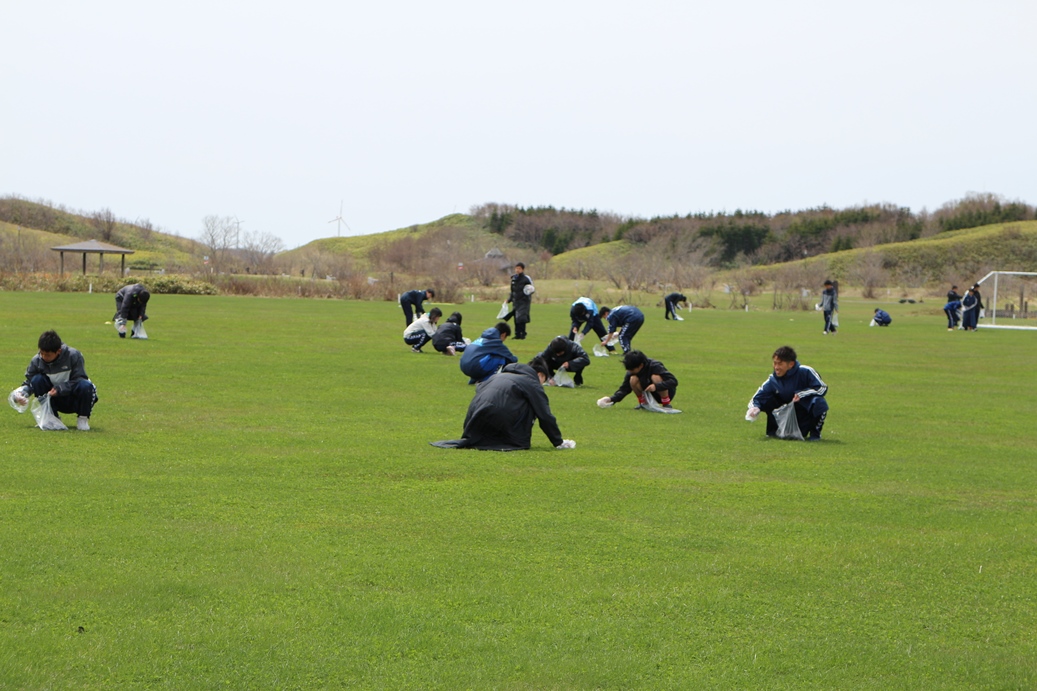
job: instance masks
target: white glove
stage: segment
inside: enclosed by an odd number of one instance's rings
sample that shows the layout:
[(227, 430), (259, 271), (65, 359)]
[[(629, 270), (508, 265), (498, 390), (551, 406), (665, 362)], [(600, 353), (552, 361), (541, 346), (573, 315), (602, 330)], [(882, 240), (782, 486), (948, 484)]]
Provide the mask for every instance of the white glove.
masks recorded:
[(574, 440), (563, 440), (562, 444), (559, 445), (555, 448), (560, 450), (565, 449), (572, 449), (576, 447), (576, 444)]
[(597, 401), (597, 405), (601, 408), (605, 408), (610, 407), (614, 404), (610, 397), (603, 397)]
[(750, 422), (754, 422), (757, 418), (761, 410), (757, 407), (752, 407), (748, 409), (746, 414), (745, 419)]

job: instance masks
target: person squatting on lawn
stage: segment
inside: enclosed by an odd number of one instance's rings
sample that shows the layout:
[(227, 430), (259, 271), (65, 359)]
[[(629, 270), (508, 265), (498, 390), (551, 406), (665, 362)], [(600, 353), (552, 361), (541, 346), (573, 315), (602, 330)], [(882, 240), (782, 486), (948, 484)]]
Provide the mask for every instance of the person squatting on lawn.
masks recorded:
[(517, 363), (518, 359), (503, 343), (511, 333), (510, 325), (502, 321), (487, 329), (465, 349), (459, 363), (462, 373), (470, 377), (469, 384), (474, 384), (484, 381), (492, 376), (505, 365)]
[(503, 451), (530, 449), (533, 423), (536, 419), (541, 429), (556, 449), (575, 448), (575, 441), (563, 439), (543, 386), (548, 377), (548, 365), (538, 356), (527, 364), (509, 363), (494, 376), (479, 384), (467, 412), (461, 439), (429, 443), (440, 448), (466, 448)]
[(677, 311), (679, 303), (683, 303), (687, 306), (687, 297), (679, 292), (675, 292), (665, 296), (664, 300), (665, 304), (665, 319), (669, 320), (672, 314), (673, 319), (678, 319)]
[(775, 409), (793, 401), (798, 424), (803, 437), (806, 441), (817, 441), (821, 439), (821, 433), (829, 408), (825, 396), (828, 388), (815, 370), (798, 362), (795, 350), (789, 346), (781, 346), (772, 355), (773, 372), (759, 388), (748, 405), (746, 420), (755, 421), (760, 412), (766, 413), (767, 419), (766, 435), (774, 437), (777, 433), (777, 424), (772, 413)]
[(629, 305), (623, 305), (612, 309), (604, 305), (600, 310), (601, 318), (607, 318), (609, 325), (608, 333), (601, 341), (611, 351), (615, 349), (607, 344), (613, 333), (618, 331), (618, 337), (623, 353), (629, 353), (632, 347), (631, 341), (643, 324), (645, 317), (639, 308)]
[(514, 316), (515, 324), (515, 332), (514, 337), (517, 341), (526, 338), (526, 324), (531, 321), (530, 316), (531, 296), (535, 290), (532, 281), (525, 273), (525, 264), (520, 262), (515, 265), (515, 273), (511, 277), (510, 301), (512, 305), (512, 310), (504, 319)]
[(570, 339), (575, 341), (581, 325), (585, 326), (582, 332), (584, 336), (593, 329), (599, 340), (605, 338), (607, 332), (601, 320), (598, 307), (594, 301), (586, 297), (580, 297), (571, 305), (570, 316), (571, 320)]
[(20, 391), (15, 393), (15, 401), (20, 405), (26, 405), (30, 393), (40, 398), (49, 395), (53, 413), (77, 414), (77, 429), (88, 432), (92, 409), (98, 399), (95, 386), (86, 373), (84, 357), (79, 351), (63, 343), (59, 335), (52, 329), (41, 334), (38, 340), (38, 354), (31, 359), (25, 374), (25, 380)]
[(421, 348), (431, 340), (438, 330), (436, 324), (442, 313), (437, 306), (428, 313), (419, 317), (407, 327), (403, 333), (403, 339), (406, 344), (411, 345), (412, 352), (421, 353)]
[(431, 288), (424, 290), (412, 290), (401, 294), (399, 298), (399, 303), (403, 311), (407, 327), (414, 321), (414, 314), (412, 308), (419, 318), (424, 313), (423, 304), (424, 299), (431, 299), (435, 297), (435, 291)]
[(885, 311), (876, 307), (871, 325), (884, 327), (890, 325), (892, 321), (891, 316)]
[(573, 376), (573, 383), (580, 387), (583, 383), (582, 371), (590, 364), (590, 358), (581, 345), (562, 336), (557, 336), (549, 343), (547, 348), (538, 355), (544, 359), (549, 370), (548, 383), (553, 385), (556, 372), (563, 369)]
[(635, 409), (646, 407), (646, 396), (650, 395), (665, 408), (670, 408), (671, 401), (675, 396), (678, 382), (675, 376), (667, 370), (663, 363), (649, 358), (641, 351), (633, 350), (624, 354), (623, 363), (627, 373), (620, 387), (612, 396), (599, 399), (597, 403), (600, 407), (605, 408), (621, 401), (632, 392), (637, 396), (639, 402)]
[(462, 316), (460, 312), (454, 312), (446, 319), (445, 323), (439, 326), (432, 338), (433, 347), (437, 351), (453, 357), (457, 352), (463, 352), (468, 344), (463, 338), (461, 326)]
[(139, 318), (142, 322), (148, 319), (146, 315), (146, 310), (150, 297), (150, 292), (140, 283), (125, 286), (115, 293), (116, 312), (113, 319), (120, 338), (126, 338), (126, 324), (136, 322)]
[(837, 328), (833, 321), (833, 314), (838, 311), (838, 295), (836, 287), (831, 280), (825, 280), (821, 298), (821, 310), (823, 310), (825, 325), (823, 334), (836, 333)]

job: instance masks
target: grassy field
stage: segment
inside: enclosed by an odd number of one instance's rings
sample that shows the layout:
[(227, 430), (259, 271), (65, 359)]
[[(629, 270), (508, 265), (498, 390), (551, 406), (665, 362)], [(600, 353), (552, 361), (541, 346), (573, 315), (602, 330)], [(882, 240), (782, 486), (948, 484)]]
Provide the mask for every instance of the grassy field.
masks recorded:
[[(681, 381), (675, 403), (683, 416), (635, 412), (632, 399), (602, 411), (593, 402), (616, 389), (622, 373), (619, 358), (594, 359), (582, 390), (548, 390), (564, 437), (577, 440), (576, 450), (555, 451), (536, 428), (531, 452), (503, 453), (436, 450), (427, 442), (458, 437), (471, 394), (454, 358), (411, 354), (402, 341), (403, 318), (396, 304), (155, 295), (147, 342), (116, 339), (111, 295), (0, 293), (0, 366), (9, 390), (20, 383), (40, 331), (52, 327), (82, 352), (100, 395), (89, 432), (44, 433), (6, 407), (0, 425), (0, 688), (630, 688), (1004, 688), (1037, 687), (1037, 473), (1032, 406), (1037, 333), (1007, 331), (947, 332), (942, 317), (908, 305), (843, 301), (839, 334), (825, 337), (820, 314), (701, 310), (675, 324), (653, 308), (634, 345), (666, 363)], [(768, 373), (771, 351), (790, 343), (829, 383), (831, 409), (822, 444), (766, 440), (763, 423), (744, 422), (745, 404)], [(529, 340), (511, 344), (524, 361), (568, 325), (566, 305), (535, 305)], [(471, 338), (492, 323), (498, 304), (460, 305)], [(867, 328), (875, 304), (893, 314), (892, 328)]]

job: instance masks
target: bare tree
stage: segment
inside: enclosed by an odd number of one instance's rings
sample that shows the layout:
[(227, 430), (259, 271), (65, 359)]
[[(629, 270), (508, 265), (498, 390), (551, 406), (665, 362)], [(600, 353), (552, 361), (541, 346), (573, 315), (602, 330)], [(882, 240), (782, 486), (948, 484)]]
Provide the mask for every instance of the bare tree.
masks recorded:
[(111, 241), (114, 236), (118, 220), (110, 208), (105, 208), (91, 215), (91, 222), (100, 235), (103, 240), (107, 242)]
[(233, 218), (214, 215), (209, 215), (203, 218), (203, 229), (198, 241), (203, 247), (209, 258), (209, 265), (212, 272), (217, 273), (224, 271), (229, 263), (231, 256), (231, 249), (236, 238), (237, 227)]
[(267, 274), (273, 271), (274, 257), (277, 253), (283, 251), (284, 247), (282, 240), (273, 234), (257, 231), (247, 231), (244, 236), (240, 252), (250, 272)]
[(884, 262), (881, 253), (873, 251), (869, 251), (862, 254), (850, 272), (849, 277), (852, 281), (862, 286), (863, 290), (862, 295), (865, 299), (875, 299), (875, 289), (886, 285), (888, 278), (888, 273), (884, 267)]

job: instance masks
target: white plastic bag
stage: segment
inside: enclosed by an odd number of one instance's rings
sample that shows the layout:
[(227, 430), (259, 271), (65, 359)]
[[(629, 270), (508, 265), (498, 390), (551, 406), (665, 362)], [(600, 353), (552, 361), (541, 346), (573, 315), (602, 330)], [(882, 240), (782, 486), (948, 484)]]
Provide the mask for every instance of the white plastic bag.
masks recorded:
[(527, 296), (531, 296), (535, 291), (535, 286), (531, 283), (523, 287), (523, 293)]
[(795, 410), (795, 404), (790, 402), (774, 410), (772, 414), (777, 425), (776, 437), (784, 439), (804, 440), (800, 429)]
[(46, 431), (60, 431), (67, 430), (66, 426), (52, 410), (50, 402), (50, 394), (40, 397), (33, 397), (31, 406), (32, 412), (39, 428)]
[[(607, 357), (613, 353), (604, 345), (599, 342), (593, 347), (593, 354), (599, 357)], [(619, 341), (618, 334), (613, 334), (611, 338), (608, 341), (608, 345), (613, 346)]]
[(575, 335), (574, 339), (573, 339), (575, 343), (580, 344), (584, 338), (585, 334), (581, 332), (577, 332)]
[(510, 311), (509, 307), (509, 303), (506, 301), (502, 303), (501, 308), (498, 313), (496, 317), (498, 319), (503, 319)]
[(139, 319), (134, 322), (133, 330), (132, 328), (131, 338), (145, 340), (149, 339), (144, 328), (143, 320)]
[(645, 393), (645, 403), (641, 405), (641, 409), (650, 412), (655, 412), (669, 414), (681, 413), (683, 411), (672, 408), (664, 408), (655, 398), (651, 393)]
[(563, 440), (562, 444), (559, 445), (555, 448), (559, 450), (568, 449), (572, 449), (576, 447), (576, 444), (574, 440)]
[(678, 321), (682, 321), (684, 320), (683, 317), (680, 316), (676, 314), (676, 311), (674, 314), (674, 319)]
[(875, 319), (873, 318), (869, 324), (870, 327), (874, 327), (877, 326), (877, 323)]
[(552, 378), (555, 386), (573, 388), (575, 387), (573, 376), (566, 370), (562, 369), (556, 371), (554, 377)]
[(24, 413), (28, 410), (30, 402), (28, 396), (29, 396), (21, 386), (11, 391), (8, 397), (8, 402), (14, 410), (20, 414)]
[(831, 322), (832, 326), (837, 327), (839, 326), (838, 312), (834, 312), (832, 316)]

